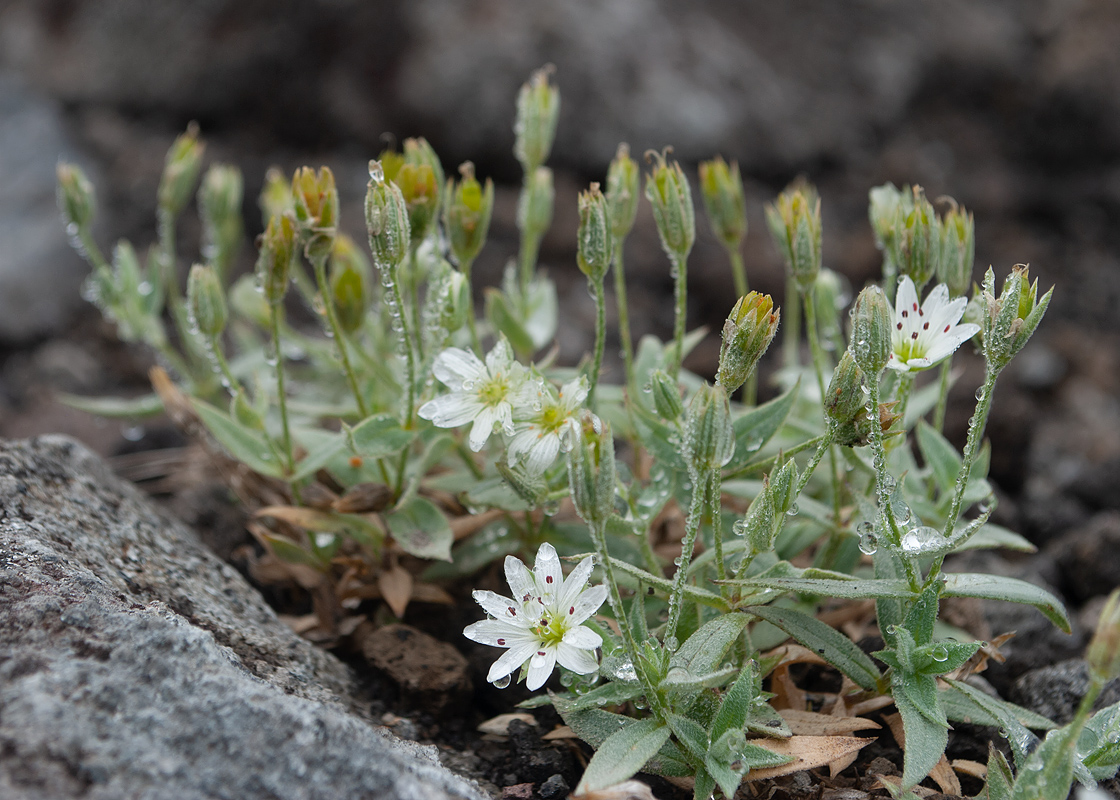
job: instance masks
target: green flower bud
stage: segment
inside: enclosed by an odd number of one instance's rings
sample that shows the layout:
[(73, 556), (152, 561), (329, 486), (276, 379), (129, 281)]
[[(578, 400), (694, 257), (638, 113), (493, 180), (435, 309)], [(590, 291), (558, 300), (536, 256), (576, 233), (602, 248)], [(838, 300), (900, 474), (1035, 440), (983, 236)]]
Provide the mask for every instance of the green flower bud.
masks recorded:
[(555, 69), (549, 65), (533, 73), (529, 81), (521, 87), (517, 102), (517, 114), (514, 128), (515, 138), (514, 154), (521, 164), (526, 175), (530, 175), (547, 160), (553, 143), (557, 125), (560, 102), (559, 90), (549, 84), (549, 76)]
[(262, 213), (262, 223), (266, 226), (273, 217), (279, 218), (289, 213), (294, 215), (295, 207), (290, 184), (278, 167), (273, 166), (267, 170), (263, 187), (258, 198), (258, 205)]
[(192, 122), (185, 133), (179, 136), (168, 151), (158, 190), (158, 202), (162, 213), (175, 217), (184, 209), (192, 194), (198, 177), (204, 146), (198, 139), (199, 129), (197, 123)]
[(815, 187), (803, 181), (798, 181), (783, 192), (774, 203), (766, 206), (766, 218), (773, 238), (786, 263), (787, 268), (793, 276), (802, 292), (807, 291), (815, 282), (820, 271), (822, 256), (822, 236), (820, 200)]
[(676, 381), (663, 370), (659, 369), (653, 371), (650, 376), (650, 387), (655, 409), (665, 419), (672, 422), (679, 419), (684, 409), (680, 389)]
[(617, 476), (614, 455), (613, 438), (609, 426), (589, 412), (585, 412), (582, 418), (579, 436), (568, 456), (569, 485), (574, 505), (581, 518), (590, 525), (605, 523), (614, 509)]
[[(443, 187), (446, 177), (442, 164), (434, 149), (424, 137), (406, 139), (404, 143), (404, 161), (409, 164), (429, 166), (435, 179), (437, 187)], [(437, 210), (441, 198), (437, 195), (436, 200)]]
[(235, 254), (243, 233), (241, 210), (243, 198), (243, 182), (240, 170), (233, 166), (215, 164), (210, 167), (203, 178), (197, 197), (203, 232), (202, 255), (215, 267), (220, 277), (228, 274), (228, 266)]
[(507, 463), (499, 461), (495, 465), (502, 477), (517, 494), (532, 507), (539, 507), (547, 501), (548, 486), (540, 475), (532, 474), (519, 465), (511, 467)]
[(640, 189), (640, 176), (637, 162), (630, 156), (629, 145), (620, 142), (615, 157), (609, 165), (606, 184), (606, 196), (612, 234), (621, 239), (628, 235), (634, 224), (638, 208)]
[(985, 356), (990, 364), (997, 369), (1002, 369), (1025, 345), (1039, 325), (1051, 299), (1053, 287), (1039, 300), (1037, 296), (1037, 278), (1032, 285), (1029, 279), (1029, 268), (1024, 265), (1017, 265), (1005, 280), (998, 299), (995, 295), (995, 282), (994, 271), (989, 267), (984, 278), (984, 296), (986, 311), (981, 320)]
[(607, 202), (599, 188), (599, 184), (592, 182), (588, 191), (581, 192), (578, 199), (579, 217), (577, 261), (580, 269), (588, 278), (597, 283), (601, 283), (609, 268), (612, 260), (613, 240)]
[(770, 345), (779, 326), (780, 312), (774, 308), (772, 297), (752, 291), (739, 299), (725, 322), (717, 376), (717, 382), (729, 392), (734, 392), (747, 380)]
[(766, 552), (772, 549), (776, 537), (775, 520), (776, 515), (769, 480), (764, 476), (763, 488), (752, 502), (743, 520), (736, 524), (736, 530), (744, 535), (750, 548), (750, 552), (755, 555)]
[(517, 219), (519, 229), (527, 236), (540, 237), (547, 231), (552, 219), (554, 198), (553, 174), (551, 169), (539, 166), (527, 179), (526, 189), (520, 194)]
[(869, 193), (869, 217), (878, 249), (886, 251), (889, 255), (893, 250), (899, 220), (907, 215), (912, 208), (913, 194), (900, 192), (891, 182), (871, 189)]
[(937, 276), (939, 281), (946, 284), (952, 298), (966, 295), (971, 284), (975, 250), (973, 214), (954, 204), (950, 211), (943, 216), (941, 224), (941, 256), (938, 263)]
[(691, 469), (701, 474), (706, 474), (727, 464), (734, 453), (735, 441), (727, 392), (721, 384), (712, 385), (704, 383), (690, 401), (685, 421), (684, 452)]
[(700, 187), (701, 193), (714, 234), (729, 249), (738, 249), (747, 232), (747, 222), (743, 184), (737, 162), (733, 161), (730, 166), (718, 155), (714, 160), (701, 162), (699, 166)]
[(454, 332), (467, 323), (468, 315), (474, 312), (473, 302), (469, 283), (465, 275), (452, 268), (449, 272), (441, 301), (442, 312), (440, 320), (441, 326), (449, 332)]
[(855, 422), (861, 417), (866, 417), (867, 408), (867, 395), (864, 390), (864, 377), (851, 352), (846, 350), (843, 354), (834, 372), (826, 393), (824, 404), (825, 410), (832, 422), (841, 425)]
[(686, 259), (695, 241), (695, 217), (690, 187), (678, 162), (667, 163), (665, 157), (668, 149), (664, 153), (648, 152), (647, 159), (652, 155), (656, 162), (652, 171), (647, 174), (645, 193), (651, 204), (663, 248), (671, 258)]
[(296, 251), (297, 240), (296, 223), (290, 215), (270, 219), (268, 226), (259, 241), (259, 252), (256, 268), (259, 283), (267, 300), (274, 306), (281, 304), (287, 291), (291, 268)]
[(220, 280), (215, 270), (210, 266), (194, 264), (189, 272), (187, 291), (188, 307), (193, 322), (206, 337), (217, 337), (223, 332), (227, 322), (228, 314), (224, 291)]
[(365, 211), (370, 247), (376, 266), (382, 270), (395, 268), (404, 260), (410, 240), (410, 225), (407, 206), (400, 190), (396, 184), (386, 180), (380, 162), (371, 160), (369, 169), (371, 177), (368, 186), (365, 204)]
[(317, 173), (306, 165), (295, 172), (292, 183), (295, 216), (300, 225), (301, 236), (304, 242), (306, 255), (312, 261), (327, 258), (332, 250), (337, 227), (339, 199), (332, 171), (324, 165)]
[(332, 299), (337, 312), (338, 321), (342, 329), (348, 334), (352, 334), (360, 328), (364, 320), (371, 299), (370, 284), (370, 266), (353, 241), (346, 235), (338, 234), (331, 255), (329, 281)]
[(885, 294), (878, 286), (872, 285), (865, 288), (857, 298), (853, 307), (851, 342), (849, 348), (857, 365), (868, 376), (868, 380), (877, 380), (882, 370), (888, 362), (892, 346), (892, 330), (891, 313)]
[(799, 477), (795, 459), (791, 458), (770, 478), (770, 494), (775, 514), (786, 513), (793, 505), (796, 500), (795, 493)]
[(428, 165), (424, 164), (419, 165), (406, 162), (398, 171), (395, 181), (401, 192), (408, 210), (411, 244), (415, 246), (426, 237), (434, 221), (438, 205), (438, 186), (434, 173)]
[(842, 346), (843, 334), (841, 324), (841, 311), (851, 300), (851, 286), (845, 277), (830, 269), (822, 268), (815, 284), (812, 298), (816, 308), (818, 329), (823, 346), (830, 350), (835, 350)]
[(74, 164), (60, 163), (56, 166), (57, 185), (57, 202), (69, 231), (72, 235), (85, 228), (92, 222), (96, 207), (94, 188), (81, 168)]
[(473, 164), (468, 161), (459, 166), (461, 180), (457, 183), (452, 180), (447, 181), (447, 196), (444, 206), (444, 222), (452, 255), (460, 266), (474, 261), (486, 240), (493, 210), (494, 196), (493, 181), (487, 179), (484, 189), (475, 178)]
[(1089, 667), (1095, 678), (1102, 683), (1108, 682), (1120, 677), (1120, 588), (1111, 593), (1100, 615), (1096, 630), (1087, 650), (1087, 659)]
[(912, 279), (919, 294), (924, 286), (937, 271), (941, 248), (941, 238), (940, 223), (935, 211), (919, 185), (910, 188), (909, 210), (900, 214), (891, 243), (891, 257), (898, 270), (899, 275), (907, 275)]

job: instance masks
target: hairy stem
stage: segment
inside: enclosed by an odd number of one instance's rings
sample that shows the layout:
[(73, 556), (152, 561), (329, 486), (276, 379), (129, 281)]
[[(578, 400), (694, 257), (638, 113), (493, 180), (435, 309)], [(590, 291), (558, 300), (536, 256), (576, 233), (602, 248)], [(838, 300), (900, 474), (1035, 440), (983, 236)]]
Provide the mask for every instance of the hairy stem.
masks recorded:
[(331, 295), (330, 288), (326, 273), (326, 262), (327, 258), (325, 254), (312, 260), (314, 270), (322, 303), (328, 323), (329, 333), (333, 338), (338, 349), (339, 356), (352, 393), (355, 398), (360, 415), (363, 419), (369, 416), (368, 408), (361, 392), (356, 374), (351, 363), (347, 347), (346, 335), (340, 325)]

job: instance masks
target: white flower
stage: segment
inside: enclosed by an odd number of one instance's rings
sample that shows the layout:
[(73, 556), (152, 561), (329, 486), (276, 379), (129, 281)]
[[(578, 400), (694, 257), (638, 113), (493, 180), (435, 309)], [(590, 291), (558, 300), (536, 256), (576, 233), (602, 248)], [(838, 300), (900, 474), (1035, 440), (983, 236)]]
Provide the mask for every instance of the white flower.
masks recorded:
[(508, 648), (493, 664), (487, 676), (487, 681), (501, 686), (508, 685), (508, 677), (528, 661), (526, 687), (537, 691), (547, 680), (557, 663), (577, 674), (589, 674), (599, 669), (594, 650), (603, 643), (599, 635), (581, 624), (597, 611), (607, 597), (607, 588), (602, 585), (584, 588), (594, 565), (591, 556), (580, 562), (568, 577), (564, 578), (556, 551), (551, 544), (545, 543), (538, 550), (534, 568), (531, 573), (522, 561), (512, 556), (505, 557), (505, 573), (514, 597), (508, 598), (489, 591), (475, 591), (472, 596), (492, 617), (470, 625), (463, 631), (466, 637), (482, 644)]
[(580, 429), (577, 414), (588, 394), (588, 382), (583, 375), (562, 386), (558, 395), (543, 381), (527, 381), (514, 406), (515, 434), (509, 444), (508, 457), (512, 464), (524, 458), (524, 467), (530, 474), (540, 475), (552, 464), (558, 453), (569, 452)]
[(521, 389), (525, 379), (525, 368), (515, 361), (509, 344), (503, 336), (486, 357), (485, 365), (474, 353), (458, 348), (447, 348), (437, 356), (433, 365), (433, 375), (452, 390), (450, 394), (439, 396), (422, 405), (418, 411), (420, 417), (430, 420), (438, 427), (452, 428), (474, 421), (468, 440), (472, 450), (479, 452), (496, 427), (513, 436), (512, 400)]
[(931, 291), (920, 308), (913, 281), (908, 276), (902, 278), (898, 285), (895, 308), (892, 314), (892, 348), (887, 367), (903, 372), (923, 370), (951, 355), (964, 342), (980, 331), (979, 325), (970, 323), (958, 324), (968, 302), (963, 296), (950, 301), (948, 287), (941, 283)]

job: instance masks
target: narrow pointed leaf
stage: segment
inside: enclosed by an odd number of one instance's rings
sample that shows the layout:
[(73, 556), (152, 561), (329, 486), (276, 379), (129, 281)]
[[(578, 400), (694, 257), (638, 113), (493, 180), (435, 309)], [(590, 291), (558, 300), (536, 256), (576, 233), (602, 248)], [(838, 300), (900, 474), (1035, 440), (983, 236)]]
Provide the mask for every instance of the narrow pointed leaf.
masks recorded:
[(714, 672), (723, 661), (726, 654), (732, 645), (739, 637), (749, 618), (743, 613), (730, 613), (718, 617), (706, 623), (688, 638), (670, 660), (670, 672), (674, 667), (685, 670), (695, 676), (699, 676)]
[(576, 795), (605, 788), (628, 779), (641, 770), (650, 759), (655, 756), (671, 735), (671, 729), (658, 720), (650, 718), (632, 722), (602, 742), (589, 763), (576, 789)]
[(124, 419), (137, 419), (155, 416), (164, 411), (162, 402), (157, 394), (152, 393), (133, 398), (121, 398), (109, 396), (99, 397), (82, 396), (65, 393), (60, 393), (54, 396), (64, 405), (102, 417)]
[(1070, 622), (1062, 603), (1048, 591), (1026, 581), (1002, 576), (971, 573), (945, 574), (946, 584), (942, 596), (974, 597), (1033, 605), (1062, 630), (1067, 633), (1071, 632)]
[(910, 700), (904, 693), (895, 691), (895, 705), (902, 717), (905, 735), (904, 762), (902, 781), (903, 788), (908, 789), (914, 786), (927, 776), (940, 759), (948, 742), (948, 729), (928, 719)]
[(234, 420), (225, 413), (201, 400), (191, 398), (190, 403), (207, 429), (229, 454), (235, 459), (242, 462), (258, 473), (272, 477), (282, 477), (283, 467), (272, 451), (270, 444), (263, 433), (245, 426)]
[(878, 669), (870, 657), (845, 635), (812, 616), (790, 609), (767, 606), (750, 606), (746, 611), (778, 627), (804, 646), (814, 651), (850, 678), (863, 689), (875, 690), (881, 677)]
[(1054, 722), (1043, 716), (1002, 699), (990, 695), (962, 681), (951, 679), (943, 679), (951, 688), (941, 692), (942, 705), (949, 719), (957, 721), (993, 727), (1009, 727), (1009, 720), (1015, 720), (1024, 727), (1040, 730), (1048, 730), (1057, 726)]
[(938, 488), (942, 494), (955, 490), (956, 479), (959, 473), (962, 459), (954, 447), (935, 429), (923, 420), (920, 420), (915, 430), (920, 451), (926, 464), (931, 470)]

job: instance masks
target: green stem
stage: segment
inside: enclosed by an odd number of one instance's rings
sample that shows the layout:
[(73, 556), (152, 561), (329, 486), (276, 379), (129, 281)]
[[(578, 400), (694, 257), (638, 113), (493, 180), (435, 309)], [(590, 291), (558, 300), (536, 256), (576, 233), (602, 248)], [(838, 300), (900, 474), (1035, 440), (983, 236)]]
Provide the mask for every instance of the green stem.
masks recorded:
[(670, 598), (670, 605), (664, 640), (671, 651), (675, 650), (676, 634), (684, 598), (684, 587), (689, 563), (703, 516), (708, 483), (707, 476), (697, 473), (692, 476), (693, 486), (692, 498), (688, 517), (686, 521), (686, 529), (680, 557), (677, 561), (677, 569)]
[(731, 263), (732, 268), (732, 272), (736, 295), (739, 297), (745, 296), (749, 291), (748, 283), (742, 256), (739, 249), (740, 243), (737, 243), (733, 246), (728, 246), (727, 249)]
[(933, 425), (938, 434), (943, 431), (950, 385), (950, 376), (951, 370), (952, 354), (941, 365), (940, 373), (939, 394), (938, 402), (935, 409), (933, 421)]
[(282, 445), (287, 464), (288, 473), (294, 471), (294, 461), (287, 408), (280, 331), (280, 311), (278, 303), (270, 306), (277, 389), (278, 404), (282, 427)]
[(817, 446), (828, 437), (826, 433), (799, 443), (777, 455), (772, 456), (762, 461), (749, 464), (727, 475), (728, 478), (736, 478), (752, 472), (766, 472), (774, 467), (779, 458), (788, 458), (812, 447)]
[(328, 322), (328, 331), (334, 340), (338, 350), (339, 356), (351, 390), (355, 398), (360, 415), (363, 419), (369, 416), (368, 409), (359, 387), (357, 376), (352, 366), (346, 345), (346, 336), (339, 323), (331, 294), (326, 272), (326, 255), (312, 261), (322, 305)]
[(632, 387), (634, 382), (633, 359), (633, 350), (629, 320), (626, 283), (624, 269), (623, 249), (625, 240), (625, 236), (614, 236), (614, 284), (618, 317), (618, 323), (619, 335), (625, 367), (625, 378), (627, 387)]
[(209, 350), (213, 357), (226, 384), (226, 388), (231, 397), (235, 397), (240, 389), (240, 384), (233, 374), (223, 351), (220, 338), (219, 336), (211, 336), (209, 339)]
[[(529, 288), (534, 275), (540, 248), (541, 236), (532, 232), (522, 231), (519, 255), (520, 273), (523, 309), (527, 316), (529, 301)], [(523, 188), (523, 193), (527, 190)]]
[[(821, 399), (825, 398), (827, 389), (824, 379), (825, 363), (827, 356), (820, 342), (816, 316), (816, 310), (812, 288), (803, 293), (805, 316), (805, 324)], [(838, 526), (841, 514), (841, 482), (838, 463), (835, 451), (831, 447), (829, 452), (834, 526)], [(833, 538), (840, 537), (839, 532), (834, 530)]]
[(476, 353), (483, 354), (480, 338), (477, 329), (474, 305), (473, 287), (471, 281), (471, 273), (473, 264), (473, 260), (464, 260), (460, 265), (460, 271), (463, 275), (466, 281), (469, 301), (469, 306), (467, 314), (467, 320), (472, 346)]
[(898, 405), (895, 411), (901, 418), (904, 431), (905, 429), (905, 418), (908, 404), (913, 392), (913, 388), (915, 377), (912, 370), (902, 374), (899, 380), (896, 392), (896, 397), (898, 401)]
[(420, 241), (410, 246), (408, 259), (409, 267), (409, 285), (411, 305), (411, 310), (415, 332), (415, 345), (419, 360), (423, 363), (424, 357), (423, 328), (421, 321), (421, 311), (419, 289), (420, 285), (417, 255)]
[(683, 359), (683, 349), (686, 330), (687, 298), (687, 259), (679, 254), (670, 254), (675, 285), (674, 357), (670, 374), (674, 379), (678, 378)]
[(597, 411), (596, 400), (596, 390), (600, 375), (605, 343), (606, 324), (605, 317), (605, 301), (603, 280), (591, 278), (590, 283), (596, 307), (596, 320), (594, 352), (590, 368), (589, 380), (590, 386), (587, 399), (587, 405), (593, 412)]
[(404, 307), (400, 284), (399, 264), (388, 266), (390, 279), (386, 287), (390, 294), (390, 304), (396, 307), (394, 312), (400, 325), (400, 339), (406, 362), (406, 402), (402, 410), (402, 428), (411, 429), (414, 421), (416, 386), (416, 363), (413, 337), (406, 308)]
[[(723, 531), (721, 513), (721, 478), (719, 469), (714, 469), (706, 483), (706, 487), (713, 531), (713, 538), (716, 564), (717, 580), (722, 581), (726, 580), (726, 569), (724, 561), (723, 540)], [(730, 587), (720, 583), (721, 595), (727, 597)]]
[(96, 269), (109, 268), (109, 265), (100, 249), (94, 240), (88, 227), (79, 228), (78, 237), (82, 247), (82, 253), (90, 264)]

